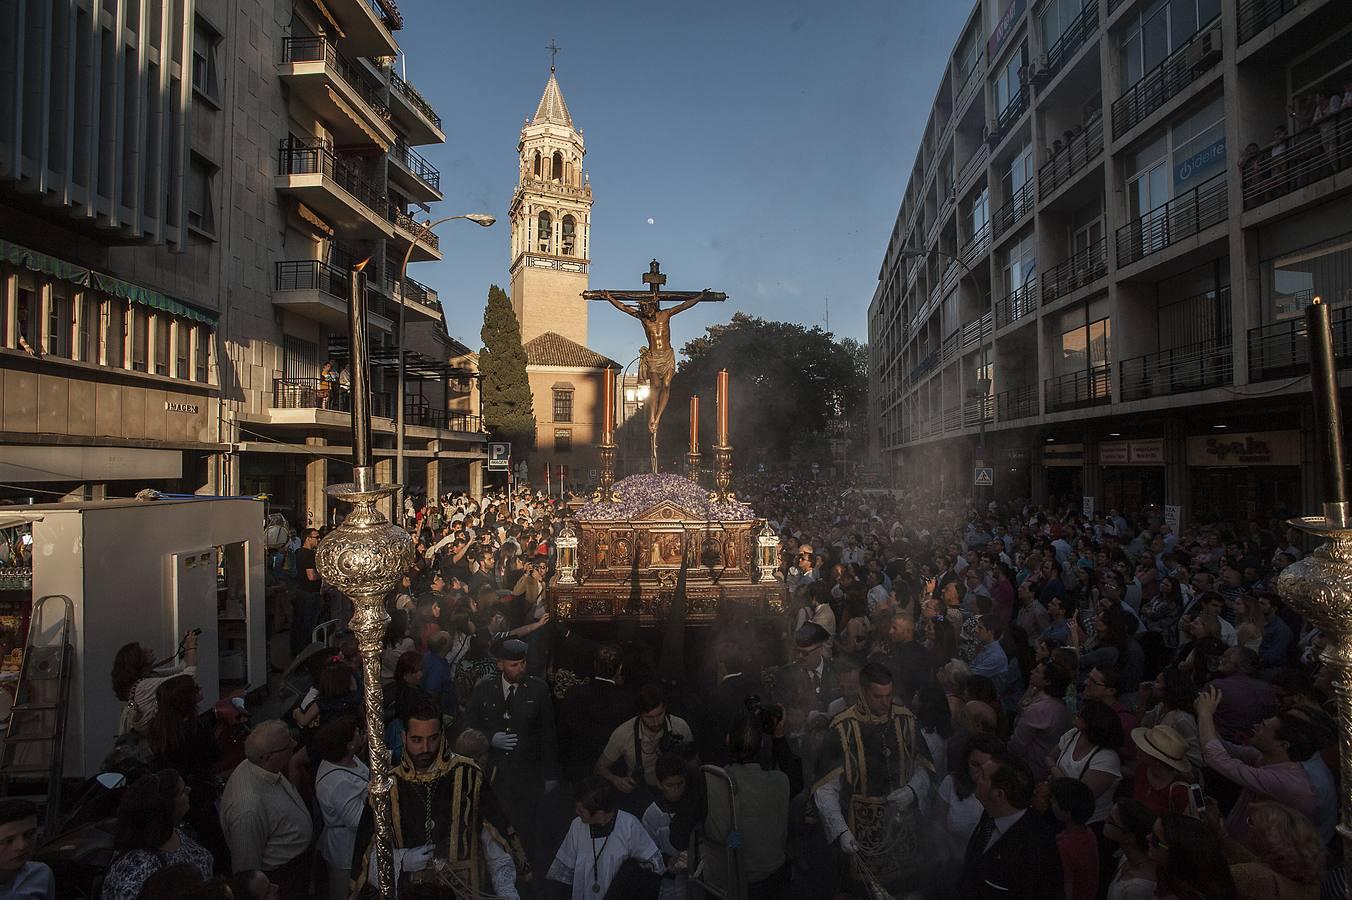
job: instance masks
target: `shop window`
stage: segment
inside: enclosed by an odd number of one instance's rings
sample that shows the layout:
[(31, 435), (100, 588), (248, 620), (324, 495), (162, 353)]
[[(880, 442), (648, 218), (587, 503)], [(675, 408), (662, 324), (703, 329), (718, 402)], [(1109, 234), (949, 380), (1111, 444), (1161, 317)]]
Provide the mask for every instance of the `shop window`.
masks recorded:
[(150, 314), (146, 308), (133, 304), (130, 311), (131, 317), (132, 352), (131, 367), (134, 371), (149, 372)]
[(17, 327), (16, 343), (20, 349), (32, 352), (39, 346), (38, 333), (40, 326), (40, 307), (38, 294), (34, 289), (20, 285), (17, 291), (16, 323)]
[(185, 321), (181, 319), (175, 319), (173, 339), (174, 347), (174, 365), (173, 376), (182, 379), (189, 379), (190, 372), (191, 326)]
[(49, 355), (66, 358), (72, 358), (73, 302), (64, 285), (53, 285), (49, 302), (46, 335), (46, 351)]
[(103, 365), (115, 368), (124, 368), (125, 358), (128, 306), (126, 302), (118, 299), (111, 299), (105, 306), (104, 326), (102, 334), (103, 350)]
[(82, 295), (80, 302), (80, 311), (77, 332), (77, 340), (79, 359), (84, 362), (99, 363), (99, 333), (101, 322), (101, 303), (98, 296), (87, 293)]
[(571, 429), (556, 429), (554, 433), (554, 450), (558, 453), (565, 453), (571, 451), (572, 441), (572, 436)]
[(212, 332), (205, 324), (199, 324), (193, 327), (194, 352), (193, 356), (195, 369), (194, 380), (203, 383), (209, 383), (209, 369), (211, 338)]

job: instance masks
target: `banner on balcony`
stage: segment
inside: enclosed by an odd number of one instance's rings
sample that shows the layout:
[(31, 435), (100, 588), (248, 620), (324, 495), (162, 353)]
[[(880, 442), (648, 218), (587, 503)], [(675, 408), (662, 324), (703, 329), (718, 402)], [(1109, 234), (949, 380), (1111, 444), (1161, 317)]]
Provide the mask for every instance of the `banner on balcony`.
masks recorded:
[(988, 40), (987, 47), (987, 60), (994, 61), (998, 51), (1013, 31), (1016, 24), (1023, 14), (1025, 7), (1025, 0), (1014, 0), (1001, 18)]
[(1288, 431), (1196, 436), (1187, 438), (1187, 461), (1189, 466), (1296, 466), (1300, 464), (1300, 432)]

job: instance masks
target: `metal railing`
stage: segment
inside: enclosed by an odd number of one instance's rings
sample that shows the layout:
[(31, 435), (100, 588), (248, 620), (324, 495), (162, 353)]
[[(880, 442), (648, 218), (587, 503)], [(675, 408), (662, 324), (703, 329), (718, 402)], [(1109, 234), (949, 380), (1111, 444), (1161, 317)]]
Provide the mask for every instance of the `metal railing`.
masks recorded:
[(977, 427), (983, 420), (987, 423), (994, 422), (994, 397), (988, 394), (983, 398), (964, 401), (962, 408), (962, 427)]
[(982, 52), (969, 70), (963, 75), (963, 79), (955, 94), (954, 109), (955, 113), (961, 109), (974, 88), (982, 83), (981, 77), (984, 72), (984, 52)]
[(426, 117), (440, 130), (442, 126), (442, 121), (429, 102), (409, 83), (392, 70), (390, 74), (391, 88), (405, 98)]
[(1070, 58), (1082, 47), (1097, 28), (1098, 24), (1098, 2), (1088, 2), (1047, 51), (1047, 65), (1044, 76), (1049, 80), (1057, 74)]
[(440, 191), (440, 178), (439, 171), (424, 158), (410, 147), (401, 139), (396, 142), (390, 152), (390, 157), (400, 163), (414, 175), (435, 190)]
[(956, 405), (944, 409), (942, 413), (942, 423), (941, 427), (944, 432), (956, 430), (962, 427), (962, 410), (961, 406)]
[(396, 283), (392, 284), (392, 292), (396, 297), (401, 298), (440, 312), (439, 294), (433, 289), (411, 278), (406, 277), (401, 285)]
[(1220, 18), (1216, 17), (1202, 27), (1151, 71), (1146, 73), (1132, 85), (1112, 104), (1113, 126), (1113, 138), (1117, 139), (1139, 123), (1211, 68), (1220, 59), (1222, 51), (1219, 40), (1211, 38), (1213, 31), (1219, 36)]
[(1242, 45), (1253, 38), (1260, 32), (1278, 21), (1301, 4), (1304, 0), (1238, 0), (1238, 43)]
[(964, 324), (961, 330), (961, 345), (964, 349), (990, 337), (993, 333), (993, 313), (988, 311), (980, 317)]
[(1121, 361), (1121, 400), (1128, 401), (1188, 392), (1230, 384), (1233, 379), (1233, 360), (1231, 344), (1228, 340), (1223, 342), (1209, 341), (1169, 349)]
[(477, 433), (481, 431), (480, 417), (475, 415), (460, 414), (412, 403), (406, 407), (405, 418), (406, 423), (413, 426), (430, 427), (444, 430)]
[(1067, 259), (1051, 267), (1041, 276), (1042, 284), (1041, 303), (1048, 304), (1105, 276), (1107, 267), (1106, 258), (1106, 234), (1097, 241), (1081, 249)]
[(1030, 179), (1023, 184), (1010, 198), (1003, 206), (996, 210), (991, 219), (994, 237), (998, 237), (1006, 231), (1017, 221), (1025, 215), (1032, 211), (1036, 196), (1036, 186), (1034, 181)]
[(995, 328), (1001, 328), (1036, 311), (1038, 304), (1037, 277), (1033, 276), (997, 302), (995, 309)]
[(282, 140), (279, 149), (279, 171), (285, 175), (322, 174), (334, 181), (364, 206), (382, 218), (389, 218), (389, 197), (367, 180), (357, 167), (335, 154), (325, 141), (304, 141), (288, 138)]
[(1045, 381), (1045, 406), (1048, 413), (1111, 403), (1111, 364), (1104, 364), (1099, 366), (1052, 377)]
[(1264, 147), (1253, 158), (1243, 157), (1240, 162), (1244, 208), (1250, 209), (1298, 190), (1332, 174), (1352, 168), (1352, 110), (1345, 109), (1287, 138)]
[[(1249, 380), (1253, 382), (1299, 376), (1309, 371), (1309, 348), (1304, 316), (1297, 315), (1283, 321), (1250, 329), (1247, 335), (1249, 366)], [(1352, 355), (1352, 306), (1336, 306), (1330, 310), (1331, 326), (1335, 355), (1344, 366)]]
[(388, 30), (393, 31), (400, 30), (404, 25), (402, 14), (392, 0), (368, 0), (369, 6), (377, 15)]
[[(271, 409), (322, 409), (343, 412), (351, 412), (351, 393), (349, 388), (336, 381), (329, 381), (319, 378), (274, 378)], [(391, 405), (388, 395), (372, 393), (370, 409), (373, 416), (389, 417)]]
[(1116, 235), (1118, 267), (1126, 266), (1227, 219), (1229, 210), (1226, 186), (1226, 173), (1222, 171), (1194, 188), (1119, 228)]
[(991, 227), (989, 219), (959, 250), (958, 257), (962, 264), (969, 268), (985, 251), (989, 246), (991, 238)]
[(323, 61), (327, 65), (335, 69), (340, 76), (382, 120), (389, 121), (390, 113), (380, 94), (381, 85), (358, 65), (338, 52), (335, 46), (324, 37), (316, 36), (283, 37), (283, 63)]
[(1021, 86), (1019, 90), (1012, 96), (1007, 104), (996, 116), (991, 135), (991, 145), (996, 144), (1004, 138), (1010, 129), (1029, 107), (1029, 93), (1026, 86)]
[(1056, 189), (1070, 181), (1073, 176), (1087, 168), (1090, 163), (1101, 155), (1104, 149), (1103, 120), (1100, 114), (1053, 157), (1039, 169), (1038, 178), (1039, 192), (1045, 198)]
[(1038, 393), (1037, 384), (1026, 384), (995, 394), (997, 420), (1003, 422), (1039, 415)]
[(433, 231), (425, 228), (410, 214), (404, 210), (396, 202), (389, 202), (387, 216), (396, 226), (411, 234), (416, 236), (418, 241), (434, 249), (439, 251), (439, 236)]
[[(343, 269), (319, 260), (291, 260), (277, 262), (275, 266), (275, 291), (317, 290), (330, 295), (346, 303), (349, 295), (349, 273)], [(385, 298), (370, 288), (368, 281), (367, 298), (367, 312), (382, 317), (386, 315)]]

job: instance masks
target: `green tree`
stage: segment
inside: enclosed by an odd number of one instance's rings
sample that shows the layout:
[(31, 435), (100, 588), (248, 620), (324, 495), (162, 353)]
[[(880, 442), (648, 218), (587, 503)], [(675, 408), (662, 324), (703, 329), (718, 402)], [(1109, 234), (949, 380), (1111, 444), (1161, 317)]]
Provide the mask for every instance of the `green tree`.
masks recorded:
[(536, 428), (532, 397), (526, 369), (527, 362), (518, 321), (506, 293), (496, 285), (490, 285), (481, 334), (483, 345), (479, 357), (484, 425), (494, 440), (512, 442), (513, 456), (518, 459), (528, 456), (535, 444)]

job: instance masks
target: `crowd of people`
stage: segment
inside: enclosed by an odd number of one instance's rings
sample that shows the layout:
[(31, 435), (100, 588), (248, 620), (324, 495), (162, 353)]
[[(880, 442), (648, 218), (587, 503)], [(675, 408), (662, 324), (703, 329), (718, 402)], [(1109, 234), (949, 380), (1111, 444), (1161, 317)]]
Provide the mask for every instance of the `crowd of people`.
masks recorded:
[[(103, 898), (369, 896), (390, 876), (403, 896), (680, 898), (708, 887), (750, 898), (1006, 898), (1096, 900), (1342, 897), (1335, 724), (1323, 636), (1281, 602), (1275, 579), (1306, 552), (1302, 537), (1274, 521), (1166, 523), (1158, 508), (1084, 515), (1071, 504), (987, 503), (854, 490), (820, 480), (744, 478), (740, 495), (781, 534), (780, 611), (728, 616), (690, 636), (684, 674), (659, 666), (651, 635), (581, 631), (549, 616), (556, 535), (569, 515), (565, 503), (535, 495), (433, 498), (403, 510), (418, 547), (416, 567), (390, 595), (383, 654), (384, 738), (393, 759), (393, 865), (385, 868), (375, 846), (360, 656), (350, 633), (317, 651), (308, 640), (318, 618), (344, 613), (314, 570), (314, 530), (280, 564), (290, 584), (293, 645), (310, 668), (313, 687), (278, 718), (241, 725), (226, 703), (201, 716), (192, 634), (176, 669), (163, 671), (139, 644), (122, 648), (111, 684), (126, 708), (120, 745), (138, 770), (123, 794)], [(33, 859), (31, 807), (0, 800), (0, 896), (51, 896), (50, 878)]]

